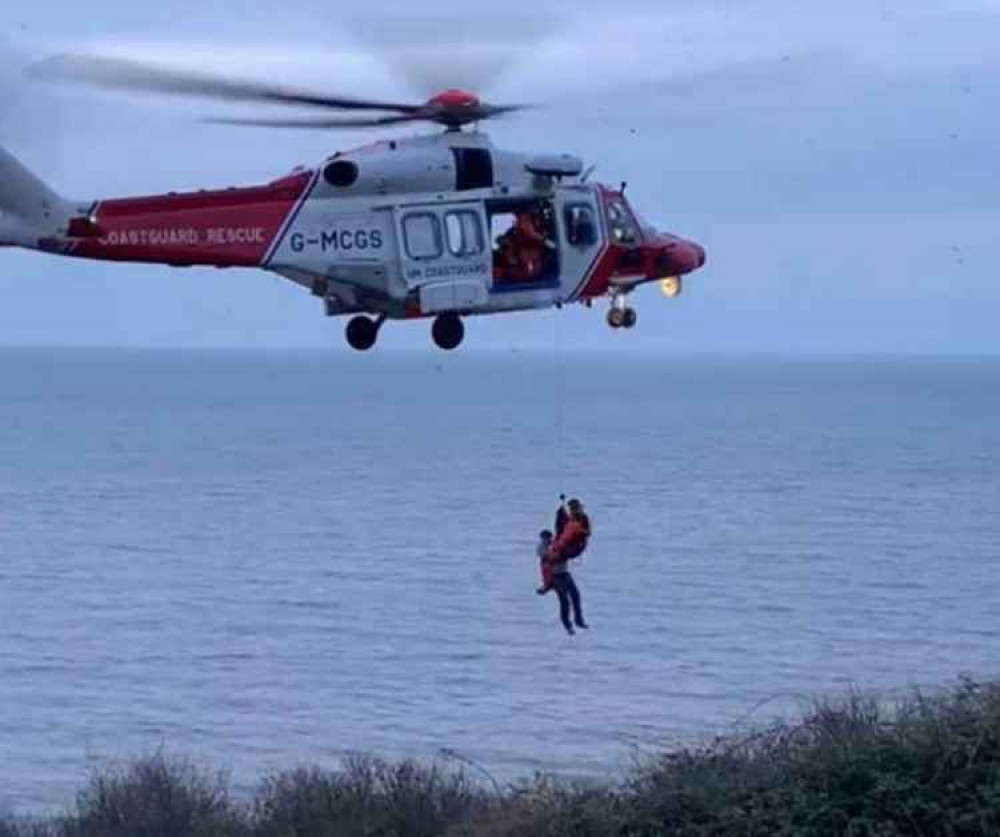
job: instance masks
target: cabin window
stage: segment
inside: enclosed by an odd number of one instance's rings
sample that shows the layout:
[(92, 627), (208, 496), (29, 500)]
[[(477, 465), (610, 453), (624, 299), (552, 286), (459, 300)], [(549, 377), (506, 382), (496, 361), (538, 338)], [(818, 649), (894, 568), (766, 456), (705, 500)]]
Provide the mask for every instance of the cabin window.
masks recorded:
[(575, 203), (567, 206), (564, 211), (565, 224), (567, 240), (571, 246), (584, 248), (592, 246), (597, 243), (598, 237), (595, 213), (591, 205), (583, 203)]
[(410, 258), (414, 260), (427, 260), (439, 258), (443, 253), (440, 223), (437, 217), (430, 213), (416, 213), (407, 216), (404, 221), (404, 234), (407, 252)]
[(485, 188), (492, 188), (494, 184), (494, 171), (492, 155), (488, 149), (476, 148), (453, 148), (456, 168), (456, 190), (462, 191)]
[(475, 212), (467, 210), (448, 212), (445, 218), (445, 225), (449, 252), (454, 256), (458, 257), (473, 256), (482, 253), (484, 248), (483, 233), (479, 218)]

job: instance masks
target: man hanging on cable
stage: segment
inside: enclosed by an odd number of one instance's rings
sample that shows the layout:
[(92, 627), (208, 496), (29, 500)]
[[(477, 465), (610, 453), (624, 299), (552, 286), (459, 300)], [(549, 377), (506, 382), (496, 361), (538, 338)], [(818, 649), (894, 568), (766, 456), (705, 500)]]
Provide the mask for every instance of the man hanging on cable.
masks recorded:
[[(548, 548), (546, 562), (551, 574), (551, 586), (556, 589), (560, 605), (560, 618), (567, 632), (571, 635), (575, 633), (574, 626), (584, 629), (588, 628), (583, 616), (580, 592), (568, 568), (568, 562), (581, 556), (587, 548), (591, 531), (590, 522), (579, 499), (573, 498), (557, 512), (556, 527), (556, 536)], [(548, 590), (544, 584), (538, 591), (541, 595)], [(573, 619), (571, 624), (570, 617), (571, 608)]]

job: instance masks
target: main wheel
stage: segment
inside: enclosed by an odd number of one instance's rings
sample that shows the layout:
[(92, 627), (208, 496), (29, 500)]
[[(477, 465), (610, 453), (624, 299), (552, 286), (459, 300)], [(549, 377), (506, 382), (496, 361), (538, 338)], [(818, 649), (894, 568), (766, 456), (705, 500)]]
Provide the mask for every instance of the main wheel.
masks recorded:
[(609, 326), (614, 329), (621, 329), (625, 324), (626, 317), (625, 313), (626, 309), (616, 307), (612, 307), (609, 311), (607, 317), (607, 321)]
[(624, 312), (623, 328), (630, 329), (634, 328), (637, 322), (637, 312), (632, 308), (626, 308)]
[(453, 350), (461, 344), (464, 338), (465, 328), (459, 316), (454, 314), (441, 314), (435, 320), (432, 327), (432, 336), (435, 343), (439, 348), (446, 350)]
[(350, 346), (357, 351), (366, 351), (372, 348), (376, 343), (379, 329), (378, 323), (366, 316), (360, 315), (350, 319), (346, 329), (346, 339)]

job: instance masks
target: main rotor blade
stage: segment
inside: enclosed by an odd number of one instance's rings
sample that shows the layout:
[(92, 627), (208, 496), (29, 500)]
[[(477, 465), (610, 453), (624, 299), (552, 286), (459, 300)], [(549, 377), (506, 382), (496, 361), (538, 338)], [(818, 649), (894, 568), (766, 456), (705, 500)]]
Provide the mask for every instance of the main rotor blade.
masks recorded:
[(312, 129), (322, 130), (327, 129), (370, 128), (389, 126), (404, 123), (421, 121), (427, 117), (420, 115), (403, 115), (377, 118), (339, 119), (310, 118), (296, 119), (217, 118), (210, 118), (204, 121), (214, 124), (237, 126), (275, 128)]
[(515, 104), (513, 105), (484, 105), (482, 119), (488, 119), (507, 114), (536, 109), (540, 106), (536, 104)]
[(112, 89), (153, 92), (174, 95), (207, 97), (229, 101), (308, 106), (344, 110), (394, 111), (403, 114), (412, 114), (421, 110), (424, 105), (390, 102), (326, 95), (256, 82), (183, 71), (126, 59), (76, 55), (55, 56), (36, 64), (29, 69), (29, 74), (39, 79), (87, 84)]
[(446, 125), (459, 126), (526, 109), (525, 105), (491, 106), (476, 107), (469, 111), (426, 108), (421, 112), (413, 114), (372, 118), (351, 118), (337, 119), (315, 118), (288, 119), (221, 117), (206, 119), (208, 123), (238, 126), (283, 128), (326, 129), (375, 128), (422, 121), (428, 121)]
[(567, 20), (550, 12), (527, 12), (466, 15), (436, 15), (422, 10), (421, 14), (407, 14), (401, 10), (393, 15), (393, 23), (390, 27), (379, 17), (356, 17), (343, 22), (364, 48), (390, 67), (399, 79), (418, 95), (430, 97), (442, 90), (457, 87), (486, 95), (516, 64), (531, 64), (531, 57), (546, 41), (565, 29)]

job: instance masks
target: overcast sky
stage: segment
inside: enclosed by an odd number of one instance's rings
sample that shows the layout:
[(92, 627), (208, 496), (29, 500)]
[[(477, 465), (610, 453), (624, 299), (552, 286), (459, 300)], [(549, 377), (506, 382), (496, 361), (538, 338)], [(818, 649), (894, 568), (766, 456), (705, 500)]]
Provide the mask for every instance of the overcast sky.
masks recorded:
[[(632, 333), (612, 333), (604, 323), (604, 308), (483, 318), (470, 323), (469, 343), (493, 347), (638, 347), (659, 351), (999, 352), (1000, 295), (995, 244), (998, 239), (1000, 0), (690, 0), (552, 4), (543, 20), (535, 15), (541, 4), (513, 0), (486, 13), (467, 1), (420, 3), (426, 19), (392, 16), (404, 4), (371, 1), (351, 12), (349, 4), (301, 0), (273, 4), (212, 0), (142, 4), (124, 0), (38, 0), (7, 13), (0, 51), (0, 142), (64, 194), (82, 199), (260, 182), (364, 141), (369, 135), (254, 131), (202, 124), (200, 116), (234, 112), (224, 106), (51, 88), (21, 80), (24, 63), (57, 51), (95, 51), (149, 58), (351, 94), (422, 96), (441, 83), (473, 84), (495, 100), (540, 101), (548, 107), (494, 123), (489, 132), (502, 148), (578, 153), (608, 182), (627, 180), (633, 205), (655, 225), (702, 242), (710, 259), (678, 300), (665, 300), (653, 285), (635, 294), (640, 326)], [(265, 273), (94, 263), (0, 250), (0, 344), (341, 348), (343, 322), (324, 318), (320, 303), (296, 286)], [(382, 338), (386, 346), (427, 346), (425, 322), (387, 326)]]

